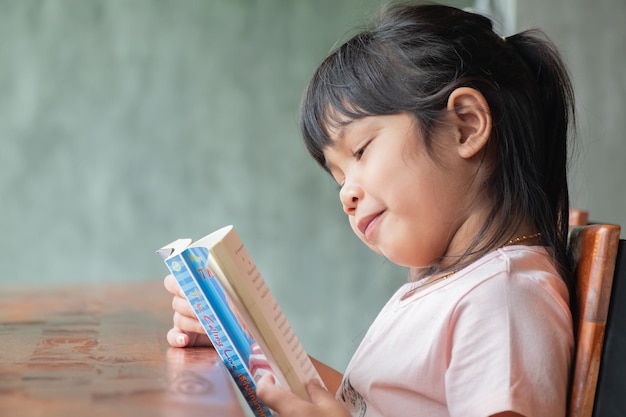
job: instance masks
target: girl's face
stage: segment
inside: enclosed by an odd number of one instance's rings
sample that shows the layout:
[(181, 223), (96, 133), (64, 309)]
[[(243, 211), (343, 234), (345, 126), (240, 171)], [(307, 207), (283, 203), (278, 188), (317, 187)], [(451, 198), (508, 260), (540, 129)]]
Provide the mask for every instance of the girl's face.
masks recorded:
[(330, 173), (341, 186), (340, 199), (353, 230), (364, 243), (396, 264), (414, 267), (432, 267), (443, 255), (461, 255), (480, 226), (473, 184), (478, 183), (475, 170), (457, 152), (458, 139), (454, 129), (442, 128), (435, 131), (433, 140), (437, 162), (426, 152), (412, 114), (402, 114), (363, 117), (331, 130), (332, 143), (323, 150)]

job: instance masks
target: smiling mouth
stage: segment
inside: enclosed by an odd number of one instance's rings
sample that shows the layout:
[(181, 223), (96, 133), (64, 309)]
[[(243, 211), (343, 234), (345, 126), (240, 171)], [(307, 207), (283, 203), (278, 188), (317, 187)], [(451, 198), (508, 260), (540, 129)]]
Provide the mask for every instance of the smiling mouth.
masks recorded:
[(364, 217), (359, 220), (357, 224), (357, 227), (359, 230), (363, 235), (367, 235), (368, 230), (375, 220), (379, 218), (379, 216), (384, 212), (382, 211), (375, 213)]

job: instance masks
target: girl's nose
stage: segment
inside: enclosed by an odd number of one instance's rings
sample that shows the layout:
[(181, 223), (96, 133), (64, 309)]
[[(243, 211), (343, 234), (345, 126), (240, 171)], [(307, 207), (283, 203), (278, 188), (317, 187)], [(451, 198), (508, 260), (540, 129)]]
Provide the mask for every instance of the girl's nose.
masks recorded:
[(345, 213), (349, 215), (354, 215), (359, 202), (363, 198), (363, 193), (362, 188), (353, 182), (345, 182), (341, 188), (339, 195), (340, 199)]

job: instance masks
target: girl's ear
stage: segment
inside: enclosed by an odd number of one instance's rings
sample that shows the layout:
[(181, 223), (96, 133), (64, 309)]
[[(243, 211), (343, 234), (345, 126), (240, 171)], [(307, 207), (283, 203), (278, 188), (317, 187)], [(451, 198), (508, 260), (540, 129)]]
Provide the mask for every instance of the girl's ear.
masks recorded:
[(460, 87), (453, 91), (448, 100), (447, 108), (454, 124), (456, 126), (457, 138), (456, 143), (460, 157), (467, 159), (473, 157), (485, 148), (491, 134), (492, 126), (492, 120), (490, 110), (487, 102), (483, 95), (478, 90), (467, 87)]

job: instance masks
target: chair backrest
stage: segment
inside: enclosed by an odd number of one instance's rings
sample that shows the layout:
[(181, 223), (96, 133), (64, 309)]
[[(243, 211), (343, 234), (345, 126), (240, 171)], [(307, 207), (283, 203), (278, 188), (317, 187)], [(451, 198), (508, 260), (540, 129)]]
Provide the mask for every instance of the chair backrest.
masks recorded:
[(569, 226), (577, 226), (586, 225), (589, 220), (589, 212), (585, 210), (577, 209), (569, 209)]
[(576, 267), (576, 302), (578, 317), (576, 325), (576, 348), (568, 416), (573, 417), (591, 417), (592, 415), (605, 332), (620, 233), (620, 227), (616, 225), (598, 224), (570, 227), (570, 248)]
[(626, 417), (626, 390), (625, 386), (626, 370), (626, 240), (622, 239), (619, 244), (614, 276), (613, 280), (609, 310), (605, 334), (605, 338), (598, 379), (593, 416), (598, 417)]

